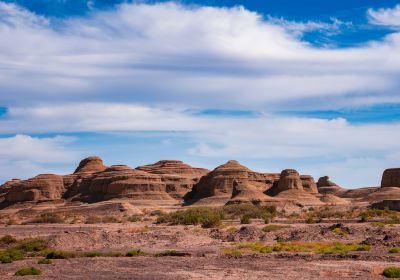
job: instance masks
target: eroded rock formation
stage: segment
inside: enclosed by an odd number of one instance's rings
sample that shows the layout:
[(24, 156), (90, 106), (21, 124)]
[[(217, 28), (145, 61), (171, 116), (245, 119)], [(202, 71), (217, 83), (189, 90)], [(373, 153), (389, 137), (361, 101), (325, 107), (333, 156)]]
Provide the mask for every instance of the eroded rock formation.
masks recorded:
[(27, 180), (18, 181), (14, 182), (12, 186), (5, 196), (6, 201), (11, 202), (41, 201), (44, 200), (55, 200), (60, 199), (65, 191), (63, 180), (62, 176), (51, 174), (42, 174)]
[(190, 192), (194, 184), (198, 182), (201, 177), (207, 174), (209, 170), (202, 168), (196, 168), (177, 160), (163, 160), (153, 164), (138, 167), (135, 169), (139, 170), (154, 174), (157, 174), (161, 176), (161, 180), (166, 184), (166, 190), (168, 194), (175, 198), (180, 199), (184, 197), (188, 192)]
[(391, 169), (386, 169), (383, 174), (382, 178), (381, 185), (382, 188), (389, 187), (400, 187), (400, 168), (393, 168)]
[(152, 174), (142, 171), (133, 169), (125, 165), (115, 165), (106, 169), (105, 171), (93, 174), (93, 176), (83, 180), (81, 185), (82, 193), (86, 194), (90, 199), (99, 200), (106, 200), (114, 198), (127, 198), (141, 200), (149, 199), (150, 200), (155, 199), (153, 200), (172, 199), (166, 192), (166, 186), (164, 182), (162, 182), (160, 175)]
[(92, 173), (104, 171), (107, 167), (103, 165), (103, 160), (99, 157), (95, 156), (91, 156), (82, 160), (79, 164), (79, 165), (75, 171), (74, 174), (92, 174)]

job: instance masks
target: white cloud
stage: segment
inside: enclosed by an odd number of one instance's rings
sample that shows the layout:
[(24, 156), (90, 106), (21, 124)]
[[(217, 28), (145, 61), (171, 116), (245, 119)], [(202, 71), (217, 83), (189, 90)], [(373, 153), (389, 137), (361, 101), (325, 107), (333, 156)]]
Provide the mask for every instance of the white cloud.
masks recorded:
[(329, 24), (309, 22), (299, 23), (284, 21), (263, 20), (262, 16), (242, 8), (189, 7), (172, 3), (154, 4), (123, 4), (110, 11), (94, 11), (86, 18), (63, 19), (54, 24), (15, 5), (1, 3), (0, 15), (11, 20), (0, 21), (0, 104), (75, 101), (112, 101), (137, 102), (148, 105), (170, 104), (189, 107), (258, 108), (287, 108), (292, 100), (307, 106), (309, 99), (322, 98), (318, 106), (325, 105), (323, 101), (328, 98), (330, 107), (340, 107), (346, 104), (354, 104), (354, 98), (362, 105), (362, 97), (379, 97), (373, 101), (378, 104), (381, 100), (393, 100), (400, 87), (397, 77), (400, 71), (400, 34), (393, 34), (382, 41), (355, 48), (342, 49), (313, 47), (298, 38), (298, 33), (319, 29), (325, 32), (337, 32), (342, 24), (339, 20)]
[[(263, 114), (246, 117), (224, 116), (207, 116), (190, 113), (184, 110), (153, 108), (137, 105), (94, 103), (85, 104), (43, 105), (38, 107), (24, 108), (11, 108), (4, 120), (0, 120), (0, 133), (13, 133), (17, 131), (26, 133), (67, 132), (132, 132), (136, 131), (161, 132), (185, 131), (185, 137), (191, 139), (192, 146), (186, 150), (186, 156), (211, 159), (217, 166), (224, 158), (248, 159), (251, 168), (254, 162), (265, 162), (261, 166), (266, 171), (279, 171), (284, 168), (293, 167), (317, 177), (328, 174), (349, 186), (378, 184), (383, 168), (395, 167), (400, 159), (400, 154), (395, 152), (400, 150), (400, 123), (382, 124), (370, 124), (354, 125), (341, 118), (329, 120), (309, 118), (286, 117)], [(35, 139), (25, 136), (17, 136), (2, 143), (8, 146), (8, 142), (18, 142), (6, 157), (14, 156), (15, 160), (21, 160), (29, 157), (38, 161), (43, 151), (45, 160), (56, 161), (68, 155), (62, 147), (68, 146), (69, 138)], [(35, 153), (30, 150), (31, 142), (36, 143)], [(182, 156), (182, 151), (177, 151), (176, 157)], [(153, 157), (158, 151), (155, 146)], [(96, 154), (102, 151), (92, 151)], [(46, 146), (42, 150), (41, 145)]]
[(393, 8), (383, 8), (375, 10), (376, 9), (369, 9), (368, 12), (369, 20), (372, 24), (385, 26), (392, 27), (397, 29), (400, 28), (400, 5), (398, 5)]
[(352, 26), (352, 22), (344, 22), (336, 18), (332, 17), (331, 22), (309, 21), (303, 22), (291, 21), (281, 18), (268, 17), (268, 22), (278, 25), (282, 26), (286, 30), (293, 33), (295, 35), (301, 37), (304, 33), (311, 32), (319, 32), (323, 33), (328, 36), (332, 36), (341, 33), (343, 28), (348, 28)]
[(42, 138), (28, 136), (28, 135), (19, 134), (11, 137), (0, 138), (0, 182), (8, 180), (12, 178), (27, 178), (44, 172), (47, 173), (61, 172), (65, 171), (65, 165), (68, 165), (80, 158), (78, 152), (67, 147), (76, 139), (72, 137), (61, 136)]

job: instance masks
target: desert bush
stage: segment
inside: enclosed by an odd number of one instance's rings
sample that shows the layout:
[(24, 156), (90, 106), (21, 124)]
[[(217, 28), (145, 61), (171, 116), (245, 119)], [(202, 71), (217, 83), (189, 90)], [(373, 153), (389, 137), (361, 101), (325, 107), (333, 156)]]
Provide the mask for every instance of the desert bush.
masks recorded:
[(128, 251), (126, 254), (127, 257), (131, 257), (136, 256), (143, 255), (146, 253), (140, 249), (133, 249), (135, 250)]
[(335, 243), (309, 242), (279, 242), (275, 245), (271, 246), (267, 246), (262, 243), (253, 243), (239, 244), (235, 249), (244, 250), (250, 250), (254, 252), (262, 253), (283, 252), (306, 252), (324, 254), (345, 254), (352, 251), (369, 251), (371, 247), (369, 245), (359, 244), (345, 244), (337, 242)]
[(241, 217), (245, 215), (249, 216), (250, 218), (257, 219), (257, 218), (261, 219), (265, 219), (265, 217), (268, 217), (271, 221), (277, 214), (276, 205), (267, 205), (263, 206), (250, 204), (230, 204), (232, 205), (227, 205), (222, 208), (225, 215), (229, 218), (236, 218)]
[(248, 215), (247, 214), (243, 215), (240, 219), (240, 223), (243, 224), (251, 224), (252, 220), (251, 222), (251, 217)]
[(225, 248), (223, 251), (224, 254), (227, 255), (238, 257), (242, 256), (242, 252), (238, 249), (234, 248)]
[(142, 218), (144, 218), (140, 215), (132, 215), (126, 219), (130, 222), (138, 222), (142, 221)]
[(191, 255), (187, 253), (174, 250), (166, 250), (166, 251), (158, 253), (154, 256), (158, 257), (173, 256), (180, 256), (178, 257), (187, 256)]
[(64, 221), (60, 215), (53, 213), (42, 213), (37, 217), (30, 221), (30, 223), (64, 223)]
[(10, 235), (6, 235), (0, 238), (0, 242), (6, 244), (12, 244), (17, 242), (17, 239)]
[(184, 210), (180, 210), (175, 212), (162, 215), (157, 218), (157, 223), (167, 223), (171, 225), (176, 225), (180, 224), (185, 225), (196, 225), (200, 224), (204, 227), (214, 227), (219, 225), (224, 216), (223, 212), (218, 209), (203, 207), (196, 208), (192, 208)]
[(14, 261), (20, 260), (24, 259), (24, 254), (22, 251), (14, 249), (8, 249), (6, 250), (0, 251), (0, 262), (3, 263), (11, 263)]
[(262, 229), (265, 232), (270, 232), (277, 231), (283, 229), (291, 227), (288, 225), (283, 225), (271, 224), (266, 226)]
[(26, 268), (22, 268), (16, 271), (15, 274), (16, 276), (20, 276), (35, 275), (40, 275), (42, 274), (41, 270), (34, 267), (24, 267)]
[(388, 278), (400, 278), (400, 267), (387, 267), (389, 268), (385, 268), (382, 274), (384, 276)]
[(389, 249), (389, 251), (387, 252), (392, 253), (400, 253), (400, 247), (396, 247)]
[(17, 245), (16, 244), (15, 249), (20, 250), (24, 252), (39, 252), (44, 250), (47, 249), (47, 243), (45, 240), (39, 239), (25, 239), (20, 241), (19, 241)]
[(49, 251), (46, 255), (46, 259), (67, 259), (76, 257), (75, 253), (63, 251), (57, 250), (51, 250), (53, 251)]
[(38, 262), (38, 264), (52, 264), (52, 260), (50, 259), (40, 259)]

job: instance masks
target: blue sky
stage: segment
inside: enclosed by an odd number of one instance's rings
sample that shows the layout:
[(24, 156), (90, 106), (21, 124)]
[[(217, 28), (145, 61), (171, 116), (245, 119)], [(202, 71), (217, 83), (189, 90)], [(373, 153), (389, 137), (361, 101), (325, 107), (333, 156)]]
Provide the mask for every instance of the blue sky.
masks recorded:
[(181, 159), (194, 165), (212, 168), (230, 159), (237, 159), (254, 170), (278, 172), (287, 167), (315, 177), (330, 175), (335, 182), (347, 187), (379, 185), (381, 173), (386, 168), (400, 165), (400, 81), (400, 1), (227, 1), (144, 1), (0, 0), (0, 182), (16, 177), (27, 178), (38, 173), (70, 173), (82, 157), (100, 154), (108, 165), (125, 163), (133, 167), (163, 159)]

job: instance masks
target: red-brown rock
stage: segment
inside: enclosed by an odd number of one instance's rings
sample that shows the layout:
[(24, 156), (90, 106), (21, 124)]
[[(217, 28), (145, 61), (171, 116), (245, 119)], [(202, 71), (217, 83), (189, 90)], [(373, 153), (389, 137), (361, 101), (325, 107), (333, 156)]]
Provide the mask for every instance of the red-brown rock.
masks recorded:
[(196, 168), (177, 160), (163, 160), (153, 164), (138, 167), (135, 169), (139, 170), (154, 174), (158, 174), (161, 176), (161, 180), (166, 184), (166, 191), (173, 197), (179, 199), (183, 198), (192, 188), (194, 184), (198, 182), (201, 177), (207, 174), (209, 170), (202, 168)]
[(92, 173), (104, 171), (106, 169), (101, 158), (96, 156), (92, 156), (82, 160), (76, 170), (75, 170), (74, 174), (90, 174)]
[(382, 178), (381, 185), (382, 188), (389, 187), (400, 187), (400, 168), (393, 168), (391, 169), (386, 169), (383, 174)]
[(46, 200), (56, 200), (61, 199), (63, 194), (65, 190), (62, 176), (51, 174), (43, 174), (27, 180), (16, 182), (13, 185), (7, 193), (5, 197), (6, 201), (11, 202), (39, 201)]

